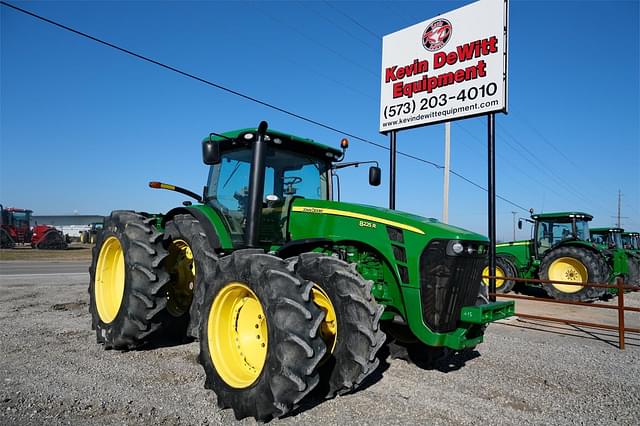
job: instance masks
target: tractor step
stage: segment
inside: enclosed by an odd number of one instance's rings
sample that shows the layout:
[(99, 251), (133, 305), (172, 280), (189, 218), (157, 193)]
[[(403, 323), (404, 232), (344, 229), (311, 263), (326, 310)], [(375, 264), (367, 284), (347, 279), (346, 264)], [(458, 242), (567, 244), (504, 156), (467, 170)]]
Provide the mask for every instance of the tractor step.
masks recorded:
[(499, 302), (489, 302), (491, 303), (475, 306), (470, 306), (462, 308), (460, 318), (462, 322), (477, 324), (485, 324), (512, 316), (515, 314), (515, 301), (501, 301)]

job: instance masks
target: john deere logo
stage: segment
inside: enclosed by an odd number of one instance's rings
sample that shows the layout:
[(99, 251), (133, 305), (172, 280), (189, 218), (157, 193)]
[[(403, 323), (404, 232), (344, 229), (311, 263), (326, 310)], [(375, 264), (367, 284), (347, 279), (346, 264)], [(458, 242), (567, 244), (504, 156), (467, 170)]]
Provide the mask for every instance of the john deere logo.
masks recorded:
[(422, 37), (422, 43), (424, 48), (429, 51), (436, 51), (443, 47), (450, 39), (452, 32), (452, 27), (450, 22), (445, 19), (439, 19), (432, 22), (425, 30)]

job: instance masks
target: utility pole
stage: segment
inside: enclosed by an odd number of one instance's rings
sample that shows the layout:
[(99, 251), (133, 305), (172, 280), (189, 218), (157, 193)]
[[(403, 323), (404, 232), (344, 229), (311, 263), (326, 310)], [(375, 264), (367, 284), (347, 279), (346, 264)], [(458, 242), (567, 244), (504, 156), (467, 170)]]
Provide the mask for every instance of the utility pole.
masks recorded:
[(620, 222), (621, 216), (621, 192), (619, 189), (618, 194), (617, 215), (617, 228), (620, 228), (621, 226), (621, 220)]
[(516, 211), (512, 211), (513, 219), (513, 237), (512, 241), (515, 241), (516, 239), (516, 216), (517, 212)]
[(629, 217), (621, 216), (621, 190), (618, 190), (617, 214), (617, 216), (611, 217), (616, 219), (616, 225), (617, 229), (623, 227), (621, 226), (622, 224), (621, 219), (625, 219)]

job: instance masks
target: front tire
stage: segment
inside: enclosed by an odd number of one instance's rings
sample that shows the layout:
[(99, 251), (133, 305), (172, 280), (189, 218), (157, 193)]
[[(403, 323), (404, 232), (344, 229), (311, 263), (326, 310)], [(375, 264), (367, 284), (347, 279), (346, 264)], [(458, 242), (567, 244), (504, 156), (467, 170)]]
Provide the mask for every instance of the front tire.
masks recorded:
[(320, 327), (324, 318), (323, 312), (314, 305), (311, 296), (312, 284), (300, 279), (292, 273), (281, 259), (265, 254), (260, 250), (240, 250), (217, 261), (214, 276), (206, 280), (209, 285), (206, 291), (200, 328), (200, 350), (199, 361), (203, 366), (206, 377), (205, 387), (216, 392), (219, 408), (232, 408), (237, 419), (251, 416), (262, 421), (282, 416), (294, 408), (319, 382), (317, 367), (326, 352), (326, 347), (320, 336)]
[(314, 301), (327, 315), (322, 327), (322, 334), (329, 351), (328, 356), (320, 369), (323, 391), (328, 398), (346, 393), (358, 387), (364, 379), (376, 369), (379, 363), (376, 354), (385, 342), (385, 334), (379, 329), (379, 319), (384, 310), (382, 305), (377, 304), (371, 293), (371, 283), (364, 280), (351, 265), (339, 259), (319, 253), (305, 253), (294, 259), (294, 271), (301, 277), (315, 284), (313, 292)]
[[(515, 265), (508, 259), (501, 257), (496, 257), (496, 277), (516, 277), (517, 274)], [(508, 280), (496, 278), (496, 293), (501, 293), (503, 294), (508, 293), (512, 290), (516, 283), (514, 280)], [(482, 272), (483, 276), (489, 276), (489, 268), (487, 265)], [(482, 280), (484, 287), (488, 287), (490, 279), (484, 278)]]
[(128, 211), (113, 211), (103, 231), (98, 235), (97, 243), (93, 250), (93, 258), (90, 270), (90, 312), (92, 316), (92, 325), (96, 332), (97, 343), (104, 343), (105, 349), (131, 350), (143, 347), (163, 332), (175, 328), (177, 320), (166, 311), (166, 288), (169, 281), (169, 275), (164, 269), (162, 263), (168, 254), (162, 244), (162, 235), (155, 227), (155, 218), (149, 218), (140, 214)]
[[(540, 263), (540, 278), (544, 280), (561, 281), (572, 281), (577, 283), (606, 283), (608, 276), (608, 268), (603, 258), (598, 254), (588, 249), (575, 246), (561, 246), (547, 252)], [(543, 287), (549, 296), (560, 300), (579, 301), (589, 301), (598, 299), (606, 293), (605, 289), (586, 286), (554, 283), (544, 283)]]

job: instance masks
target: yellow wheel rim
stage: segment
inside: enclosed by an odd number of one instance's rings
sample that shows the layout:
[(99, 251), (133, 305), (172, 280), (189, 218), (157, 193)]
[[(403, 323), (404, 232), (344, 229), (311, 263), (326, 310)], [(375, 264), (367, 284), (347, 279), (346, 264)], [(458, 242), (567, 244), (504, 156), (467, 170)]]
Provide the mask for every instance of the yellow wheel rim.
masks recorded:
[[(506, 275), (502, 269), (500, 267), (496, 266), (496, 277), (505, 277)], [(496, 289), (500, 288), (504, 285), (505, 281), (506, 280), (496, 278)], [(489, 268), (488, 266), (483, 269), (482, 275), (484, 276), (488, 276), (489, 274)], [(483, 284), (488, 286), (489, 284), (489, 279), (487, 278), (483, 278), (482, 280)]]
[(328, 356), (334, 351), (337, 339), (338, 328), (335, 310), (328, 296), (324, 290), (316, 284), (312, 289), (312, 299), (317, 306), (325, 312), (325, 319), (321, 325), (320, 332), (322, 338), (326, 346), (330, 349), (327, 353)]
[[(588, 273), (586, 268), (583, 263), (576, 259), (568, 257), (562, 257), (553, 261), (549, 267), (548, 274), (548, 279), (554, 281), (573, 281), (583, 283), (588, 282)], [(552, 284), (553, 287), (564, 293), (575, 293), (581, 290), (583, 286), (564, 284)]]
[(167, 262), (169, 272), (172, 278), (167, 295), (167, 309), (169, 313), (176, 317), (184, 315), (190, 308), (193, 297), (193, 290), (195, 285), (196, 269), (192, 250), (187, 242), (181, 239), (177, 239), (172, 241), (169, 247), (169, 258)]
[(124, 253), (119, 240), (115, 236), (111, 236), (106, 239), (101, 248), (98, 258), (95, 274), (95, 280), (94, 287), (96, 306), (100, 320), (105, 323), (111, 323), (116, 317), (120, 308), (123, 299), (125, 283), (125, 268)]
[(237, 282), (231, 282), (224, 287), (215, 298), (209, 313), (207, 330), (208, 347), (214, 367), (222, 379), (230, 386), (236, 388), (246, 388), (256, 381), (262, 372), (266, 359), (268, 344), (268, 332), (267, 323), (261, 303), (253, 291), (244, 284)]

